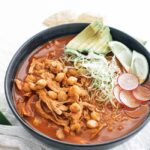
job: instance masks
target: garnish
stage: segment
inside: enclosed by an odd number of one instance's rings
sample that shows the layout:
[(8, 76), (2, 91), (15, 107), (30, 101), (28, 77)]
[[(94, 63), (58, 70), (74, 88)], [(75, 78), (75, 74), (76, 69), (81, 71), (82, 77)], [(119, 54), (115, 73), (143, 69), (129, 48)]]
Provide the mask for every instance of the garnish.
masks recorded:
[(74, 50), (79, 52), (82, 53), (86, 53), (93, 52), (99, 54), (106, 54), (110, 52), (110, 49), (108, 45), (108, 42), (112, 41), (112, 37), (111, 36), (109, 27), (105, 26), (104, 25), (102, 21), (103, 20), (97, 20), (95, 21), (89, 25), (81, 32), (66, 45), (66, 52), (69, 48), (69, 51), (74, 53)]

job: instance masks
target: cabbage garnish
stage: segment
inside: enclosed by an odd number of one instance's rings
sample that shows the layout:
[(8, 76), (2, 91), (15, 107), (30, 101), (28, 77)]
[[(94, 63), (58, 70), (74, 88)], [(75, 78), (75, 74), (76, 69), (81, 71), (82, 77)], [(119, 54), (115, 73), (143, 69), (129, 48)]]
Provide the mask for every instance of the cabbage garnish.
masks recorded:
[[(90, 87), (89, 88), (98, 90), (100, 94), (98, 101), (103, 102), (110, 102), (114, 107), (115, 105), (113, 100), (114, 98), (113, 93), (113, 89), (116, 83), (118, 77), (121, 72), (121, 71), (117, 64), (115, 56), (111, 56), (108, 60), (106, 55), (112, 50), (109, 47), (108, 43), (113, 40), (112, 39), (109, 27), (104, 25), (102, 21), (103, 20), (96, 20), (88, 26), (67, 44), (65, 48), (65, 52), (67, 61), (71, 61), (74, 63), (74, 67), (77, 69), (85, 76), (94, 79), (91, 81), (93, 81)], [(86, 53), (87, 55), (84, 54)]]
[(104, 102), (107, 101), (111, 102), (111, 104), (115, 106), (114, 102), (113, 101), (114, 97), (113, 93), (113, 89), (116, 83), (117, 83), (117, 79), (121, 72), (121, 71), (118, 65), (117, 64), (116, 57), (114, 56), (113, 55), (109, 61), (106, 57), (107, 56), (102, 55), (98, 55), (92, 52), (91, 52), (86, 56), (82, 54), (77, 56), (72, 54), (71, 56), (67, 58), (69, 62), (70, 61), (72, 61), (74, 63), (74, 67), (80, 71), (87, 76), (91, 77), (93, 80), (91, 87), (88, 88), (94, 88), (101, 91), (101, 96), (99, 99), (100, 102)]
[(115, 85), (118, 77), (121, 72), (119, 67), (117, 66), (115, 57), (114, 55), (110, 61), (108, 61), (104, 56), (100, 56), (99, 58), (91, 63), (92, 62), (86, 62), (81, 65), (89, 72), (91, 76), (94, 80), (93, 81), (93, 87), (98, 89), (102, 91), (102, 93), (104, 96), (103, 100), (107, 100), (112, 101), (114, 97), (112, 92)]

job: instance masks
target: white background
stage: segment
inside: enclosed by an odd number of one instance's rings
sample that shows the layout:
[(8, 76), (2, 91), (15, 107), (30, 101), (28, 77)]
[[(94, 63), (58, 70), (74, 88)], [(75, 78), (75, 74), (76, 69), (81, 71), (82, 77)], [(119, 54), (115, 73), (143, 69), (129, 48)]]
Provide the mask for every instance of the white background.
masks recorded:
[[(42, 23), (44, 19), (52, 14), (61, 10), (72, 10), (78, 13), (83, 12), (89, 12), (97, 15), (101, 15), (104, 19), (106, 24), (113, 27), (117, 28), (131, 35), (148, 41), (147, 47), (150, 51), (150, 1), (148, 0), (0, 0), (0, 88), (0, 108), (3, 112), (5, 111), (8, 118), (11, 119), (12, 115), (7, 106), (4, 93), (3, 82), (4, 77), (7, 66), (11, 58), (18, 48), (29, 38), (33, 35), (42, 30), (46, 28)], [(150, 150), (150, 122), (140, 133), (127, 143), (118, 148), (117, 150)], [(9, 142), (11, 147), (13, 144), (12, 138), (6, 140), (2, 135), (6, 130), (9, 134), (17, 133), (21, 138), (21, 133), (22, 129), (20, 129), (20, 132), (15, 132), (15, 126), (12, 133), (11, 132), (12, 129), (7, 130), (0, 126), (0, 150), (5, 148), (1, 148), (1, 145), (6, 146)], [(25, 147), (24, 139), (23, 142), (24, 144), (20, 144), (20, 147), (28, 149), (28, 143)], [(22, 135), (27, 134), (25, 130)], [(16, 145), (16, 140), (13, 145)], [(27, 137), (26, 140), (27, 143)]]
[(89, 12), (101, 15), (104, 19), (107, 24), (122, 30), (128, 33), (133, 36), (142, 38), (150, 41), (150, 0), (0, 0), (0, 39), (4, 40), (10, 43), (14, 48), (18, 48), (24, 41), (34, 34), (45, 28), (44, 27), (41, 22), (51, 14), (60, 10), (68, 9), (73, 10), (77, 12)]

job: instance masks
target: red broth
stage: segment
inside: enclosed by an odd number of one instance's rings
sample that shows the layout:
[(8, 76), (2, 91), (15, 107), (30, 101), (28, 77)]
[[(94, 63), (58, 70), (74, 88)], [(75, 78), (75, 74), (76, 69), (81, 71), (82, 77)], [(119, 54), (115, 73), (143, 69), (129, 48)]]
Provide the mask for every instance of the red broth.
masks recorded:
[[(82, 144), (101, 143), (113, 140), (123, 136), (129, 133), (138, 127), (145, 120), (149, 113), (150, 108), (148, 103), (146, 103), (135, 109), (129, 109), (123, 106), (122, 107), (115, 116), (113, 110), (105, 108), (105, 112), (102, 113), (103, 117), (104, 117), (106, 122), (109, 123), (114, 122), (110, 125), (112, 126), (107, 126), (102, 129), (97, 135), (95, 139), (90, 139), (91, 134), (88, 130), (84, 130), (80, 133), (75, 135), (68, 134), (62, 141), (66, 141), (66, 142)], [(67, 36), (59, 38), (58, 38), (48, 42), (39, 47), (32, 52), (25, 60), (20, 66), (16, 75), (16, 78), (23, 80), (24, 80), (25, 76), (26, 78), (28, 66), (30, 64), (31, 60), (34, 56), (34, 58), (47, 57), (50, 53), (52, 57), (52, 59), (64, 55), (64, 46), (75, 36)], [(56, 130), (57, 130), (59, 126), (52, 122), (48, 120), (43, 118), (39, 115), (35, 113), (34, 117), (24, 117), (25, 120), (34, 128), (48, 136), (52, 138), (57, 139), (56, 134)], [(24, 100), (25, 102), (25, 99), (22, 94), (16, 87), (14, 84), (13, 89), (13, 97), (16, 105), (20, 98)], [(40, 121), (39, 125), (35, 123), (35, 118)], [(146, 82), (147, 86), (150, 86), (150, 83)], [(113, 118), (116, 117), (116, 120)]]

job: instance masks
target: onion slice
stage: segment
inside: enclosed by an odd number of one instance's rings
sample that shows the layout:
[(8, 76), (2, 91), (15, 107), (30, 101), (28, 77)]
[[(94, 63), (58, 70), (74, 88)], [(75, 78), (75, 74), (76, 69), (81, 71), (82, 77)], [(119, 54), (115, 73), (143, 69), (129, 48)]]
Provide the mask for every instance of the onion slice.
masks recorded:
[(137, 88), (139, 83), (138, 79), (135, 75), (128, 73), (123, 73), (125, 74), (121, 74), (118, 78), (118, 83), (121, 88), (125, 90), (130, 90), (128, 91), (133, 90)]
[(120, 99), (123, 104), (130, 108), (135, 108), (139, 106), (140, 106), (140, 102), (134, 97), (131, 91), (127, 91), (124, 90), (120, 91)]
[(141, 86), (139, 86), (134, 90), (132, 92), (135, 98), (142, 101), (146, 101), (150, 100), (150, 89), (146, 88), (148, 87)]

